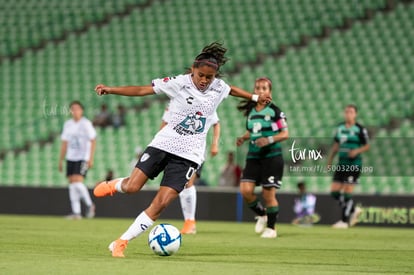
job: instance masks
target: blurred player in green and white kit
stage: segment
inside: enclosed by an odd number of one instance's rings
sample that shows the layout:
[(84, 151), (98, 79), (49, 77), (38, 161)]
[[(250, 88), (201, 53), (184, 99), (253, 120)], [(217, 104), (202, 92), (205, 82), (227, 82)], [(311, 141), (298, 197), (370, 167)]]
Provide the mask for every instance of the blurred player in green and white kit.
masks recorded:
[[(367, 130), (360, 124), (356, 122), (357, 114), (357, 107), (351, 103), (345, 107), (344, 114), (345, 121), (339, 124), (335, 132), (333, 144), (328, 159), (328, 170), (334, 172), (333, 181), (331, 187), (331, 196), (338, 201), (342, 209), (342, 219), (333, 225), (334, 228), (347, 228), (356, 224), (360, 215), (362, 210), (356, 206), (351, 196), (355, 186), (358, 182), (362, 167), (362, 159), (361, 154), (369, 150), (369, 139)], [(332, 162), (337, 152), (339, 156), (339, 161), (337, 165), (332, 165)]]
[[(237, 146), (241, 146), (245, 141), (249, 140), (249, 148), (246, 163), (241, 180), (240, 187), (241, 194), (251, 210), (255, 212), (257, 221), (255, 229), (255, 233), (261, 233), (261, 238), (276, 238), (277, 236), (275, 225), (279, 211), (279, 206), (276, 196), (276, 189), (280, 188), (282, 184), (284, 161), (282, 155), (282, 150), (280, 142), (288, 138), (288, 131), (285, 114), (278, 107), (271, 102), (272, 96), (272, 83), (270, 78), (262, 77), (255, 80), (254, 93), (260, 95), (263, 99), (257, 102), (249, 101), (245, 101), (240, 104), (238, 108), (247, 118), (246, 126), (247, 130), (243, 135), (237, 139)], [(254, 193), (255, 186), (262, 185), (262, 195), (266, 205), (265, 209)]]

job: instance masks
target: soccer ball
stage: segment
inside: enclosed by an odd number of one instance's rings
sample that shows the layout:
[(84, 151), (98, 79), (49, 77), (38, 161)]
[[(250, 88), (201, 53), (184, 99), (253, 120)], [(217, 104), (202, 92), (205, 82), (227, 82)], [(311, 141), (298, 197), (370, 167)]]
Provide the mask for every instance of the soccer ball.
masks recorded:
[(155, 254), (162, 256), (168, 256), (172, 255), (178, 251), (181, 245), (181, 233), (177, 228), (170, 224), (159, 224), (152, 229), (149, 234), (148, 240), (148, 244)]

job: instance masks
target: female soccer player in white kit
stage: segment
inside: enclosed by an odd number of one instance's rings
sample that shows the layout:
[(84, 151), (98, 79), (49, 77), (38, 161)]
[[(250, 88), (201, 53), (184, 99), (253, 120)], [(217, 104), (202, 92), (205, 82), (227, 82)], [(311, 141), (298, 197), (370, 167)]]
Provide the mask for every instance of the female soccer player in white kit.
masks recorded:
[[(124, 257), (124, 251), (129, 241), (135, 238), (152, 226), (163, 210), (178, 196), (199, 166), (204, 160), (207, 132), (213, 122), (213, 116), (219, 105), (229, 94), (235, 96), (258, 101), (259, 96), (251, 94), (239, 88), (227, 84), (217, 77), (220, 67), (227, 61), (224, 55), (227, 50), (218, 43), (212, 43), (204, 48), (200, 54), (196, 57), (192, 64), (191, 73), (187, 74), (153, 80), (152, 85), (142, 86), (109, 87), (102, 84), (97, 85), (95, 89), (98, 95), (113, 94), (128, 96), (143, 96), (155, 94), (165, 94), (170, 98), (169, 109), (171, 117), (169, 123), (159, 131), (144, 152), (141, 158), (129, 177), (116, 179), (108, 182), (103, 182), (97, 185), (94, 190), (95, 196), (100, 197), (111, 195), (117, 192), (124, 193), (131, 193), (138, 192), (149, 179), (157, 176), (163, 170), (164, 174), (157, 193), (149, 207), (142, 211), (125, 233), (109, 245), (113, 257)], [(189, 123), (190, 120), (197, 120), (197, 127), (193, 127), (194, 123)]]
[(95, 207), (92, 201), (87, 188), (83, 183), (87, 170), (93, 166), (93, 162), (96, 142), (96, 132), (91, 122), (87, 118), (83, 117), (83, 105), (78, 101), (74, 101), (70, 104), (70, 108), (72, 119), (65, 121), (61, 137), (62, 141), (59, 162), (59, 171), (63, 171), (63, 161), (66, 157), (66, 175), (69, 181), (69, 196), (72, 210), (72, 214), (68, 216), (68, 218), (79, 219), (81, 218), (81, 200), (84, 202), (87, 208), (86, 217), (93, 218), (95, 214)]
[[(196, 222), (195, 217), (196, 209), (197, 195), (196, 188), (194, 184), (197, 178), (201, 177), (201, 173), (203, 166), (202, 164), (188, 182), (182, 192), (179, 193), (180, 204), (181, 206), (184, 219), (184, 223), (183, 228), (179, 231), (183, 234), (196, 234)], [(215, 113), (212, 124), (213, 124), (213, 139), (210, 150), (210, 153), (212, 157), (216, 156), (218, 154), (219, 146), (219, 142), (221, 127), (220, 128), (219, 118), (217, 113)], [(161, 129), (167, 125), (170, 117), (169, 113), (167, 108), (164, 113), (162, 119)]]

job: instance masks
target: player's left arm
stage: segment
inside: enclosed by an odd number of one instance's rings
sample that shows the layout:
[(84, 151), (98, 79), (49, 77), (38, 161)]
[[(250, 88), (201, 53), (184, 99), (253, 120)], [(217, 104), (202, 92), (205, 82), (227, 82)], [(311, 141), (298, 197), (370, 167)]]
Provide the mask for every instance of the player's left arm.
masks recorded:
[(87, 134), (90, 141), (90, 146), (89, 159), (87, 163), (88, 167), (88, 168), (92, 168), (94, 163), (94, 157), (96, 146), (96, 140), (97, 134), (95, 129), (92, 124), (91, 122), (87, 123)]
[(358, 155), (367, 151), (370, 149), (370, 144), (366, 144), (360, 147), (349, 151), (348, 154), (349, 157), (354, 158)]
[(286, 127), (285, 129), (281, 129), (280, 132), (274, 135), (266, 137), (263, 137), (256, 139), (255, 144), (259, 147), (263, 147), (274, 143), (281, 142), (289, 138), (289, 135), (288, 130)]
[(90, 149), (90, 156), (88, 162), (88, 168), (92, 168), (94, 163), (94, 157), (96, 146), (96, 139), (92, 139), (91, 141), (90, 139), (91, 144)]
[(281, 142), (289, 138), (289, 134), (285, 116), (283, 112), (279, 112), (281, 113), (278, 115), (276, 120), (272, 123), (272, 127), (274, 131), (278, 130), (279, 131), (275, 134), (267, 137), (262, 137), (256, 140), (255, 143), (258, 147), (263, 147), (274, 143)]
[(361, 130), (359, 136), (362, 146), (358, 148), (351, 150), (347, 153), (350, 158), (354, 158), (360, 154), (366, 152), (370, 149), (370, 144), (367, 142), (369, 141), (368, 132), (366, 128), (361, 127)]
[[(258, 96), (260, 95), (250, 93), (238, 87), (234, 86), (230, 86), (231, 90), (230, 91), (230, 95), (237, 97), (243, 98), (249, 100), (251, 100), (257, 102), (261, 96)], [(266, 98), (268, 102), (271, 102), (272, 99), (269, 97), (267, 98)]]
[(63, 171), (63, 161), (65, 157), (67, 150), (68, 142), (66, 140), (62, 140), (60, 152), (59, 157), (58, 169), (60, 173), (61, 172)]
[(213, 127), (213, 141), (210, 150), (211, 156), (213, 156), (213, 157), (217, 155), (219, 151), (219, 142), (221, 131), (221, 127), (219, 122), (217, 122)]
[(168, 123), (164, 120), (161, 121), (160, 130), (164, 128), (167, 124)]

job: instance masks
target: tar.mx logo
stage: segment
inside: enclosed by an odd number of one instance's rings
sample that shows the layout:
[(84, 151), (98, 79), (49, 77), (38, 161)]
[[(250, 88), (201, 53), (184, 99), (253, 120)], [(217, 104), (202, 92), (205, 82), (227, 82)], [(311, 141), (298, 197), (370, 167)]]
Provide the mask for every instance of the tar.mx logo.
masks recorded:
[(295, 139), (292, 144), (291, 149), (289, 149), (293, 163), (296, 163), (296, 161), (307, 160), (305, 159), (314, 160), (322, 159), (322, 150), (314, 149), (310, 149), (295, 147), (295, 141), (296, 143)]

